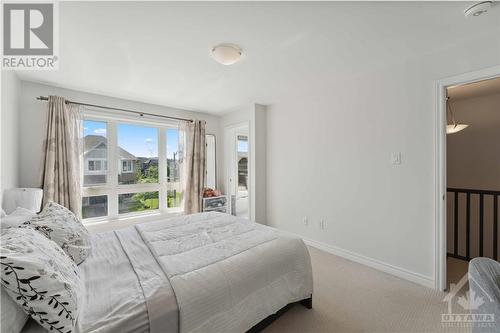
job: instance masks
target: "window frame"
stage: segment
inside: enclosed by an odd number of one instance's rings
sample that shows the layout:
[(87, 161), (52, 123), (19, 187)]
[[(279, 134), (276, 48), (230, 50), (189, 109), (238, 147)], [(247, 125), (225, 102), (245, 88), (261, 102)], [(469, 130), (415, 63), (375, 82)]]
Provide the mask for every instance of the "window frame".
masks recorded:
[[(107, 184), (83, 185), (83, 181), (81, 190), (82, 198), (87, 197), (104, 195), (108, 195), (108, 216), (96, 217), (83, 219), (83, 223), (90, 223), (125, 218), (158, 214), (178, 214), (183, 212), (183, 206), (167, 208), (167, 191), (169, 188), (169, 182), (167, 176), (167, 137), (166, 133), (168, 129), (176, 129), (180, 131), (181, 122), (161, 118), (144, 116), (140, 118), (102, 110), (89, 108), (82, 111), (82, 121), (95, 121), (107, 123), (107, 151), (108, 169), (106, 172)], [(123, 124), (152, 127), (156, 128), (158, 133), (158, 169), (159, 183), (131, 184), (119, 184), (118, 179), (119, 169), (122, 165), (113, 161), (119, 161), (117, 149), (118, 145), (118, 125)], [(119, 214), (119, 209), (118, 196), (121, 194), (147, 192), (154, 192), (159, 191), (159, 208), (151, 210)], [(179, 141), (179, 150), (182, 150), (186, 143)], [(181, 134), (180, 137), (185, 138)], [(83, 178), (83, 171), (81, 175)]]

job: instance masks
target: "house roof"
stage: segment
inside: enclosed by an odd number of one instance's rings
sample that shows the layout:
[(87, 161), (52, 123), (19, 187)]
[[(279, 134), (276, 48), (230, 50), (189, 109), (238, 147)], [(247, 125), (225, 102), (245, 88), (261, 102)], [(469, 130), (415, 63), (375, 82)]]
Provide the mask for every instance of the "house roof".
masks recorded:
[[(84, 154), (86, 154), (95, 149), (100, 145), (103, 144), (106, 148), (107, 144), (107, 138), (102, 136), (96, 135), (88, 135), (84, 137)], [(120, 158), (125, 159), (133, 159), (133, 160), (137, 159), (136, 156), (135, 156), (127, 151), (120, 147), (118, 147), (119, 149), (119, 154)]]

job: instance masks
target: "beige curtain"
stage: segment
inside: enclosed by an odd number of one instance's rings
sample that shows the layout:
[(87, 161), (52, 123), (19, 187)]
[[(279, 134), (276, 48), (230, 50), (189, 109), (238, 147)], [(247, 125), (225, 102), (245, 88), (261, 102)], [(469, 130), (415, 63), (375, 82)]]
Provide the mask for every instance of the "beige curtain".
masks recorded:
[(81, 165), (80, 161), (82, 152), (82, 144), (81, 135), (82, 131), (81, 112), (79, 106), (71, 104), (66, 104), (64, 97), (53, 96), (49, 96), (48, 107), (48, 114), (46, 127), (47, 131), (44, 143), (44, 151), (42, 185), (44, 194), (43, 199), (43, 205), (51, 201), (58, 203), (68, 208), (78, 216), (81, 216), (81, 176), (80, 171)]
[(202, 211), (202, 199), (205, 180), (205, 121), (196, 120), (192, 122), (186, 122), (183, 127), (183, 131), (185, 136), (185, 143), (183, 167), (184, 172), (183, 176), (184, 188), (184, 210), (186, 214), (190, 214)]

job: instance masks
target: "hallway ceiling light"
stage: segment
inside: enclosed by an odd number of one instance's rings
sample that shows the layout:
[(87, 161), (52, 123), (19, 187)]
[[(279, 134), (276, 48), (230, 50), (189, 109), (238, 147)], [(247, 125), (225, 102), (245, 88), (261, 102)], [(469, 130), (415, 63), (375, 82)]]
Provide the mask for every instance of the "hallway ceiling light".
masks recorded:
[(449, 134), (453, 134), (458, 132), (468, 127), (470, 125), (464, 124), (451, 124), (446, 126), (446, 133)]
[(226, 65), (231, 65), (237, 63), (240, 59), (243, 52), (237, 45), (224, 43), (226, 44), (220, 44), (212, 48), (211, 53), (214, 60), (221, 64)]
[(469, 126), (468, 124), (464, 124), (458, 123), (456, 122), (452, 111), (451, 106), (450, 98), (448, 96), (446, 101), (447, 105), (447, 109), (451, 117), (452, 123), (453, 124), (447, 124), (446, 129), (446, 133), (449, 134), (453, 134), (458, 132), (461, 131)]

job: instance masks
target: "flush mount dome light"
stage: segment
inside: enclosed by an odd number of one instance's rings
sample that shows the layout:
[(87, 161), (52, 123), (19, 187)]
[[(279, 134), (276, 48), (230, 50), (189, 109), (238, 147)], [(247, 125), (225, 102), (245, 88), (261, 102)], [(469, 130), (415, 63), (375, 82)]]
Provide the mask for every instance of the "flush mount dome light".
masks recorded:
[(480, 1), (470, 6), (464, 10), (464, 15), (467, 17), (474, 16), (472, 17), (479, 16), (488, 12), (492, 5), (492, 1)]
[(226, 44), (220, 44), (212, 48), (211, 53), (214, 60), (221, 64), (226, 65), (230, 65), (234, 64), (240, 60), (242, 54), (242, 50), (237, 45), (224, 43)]

